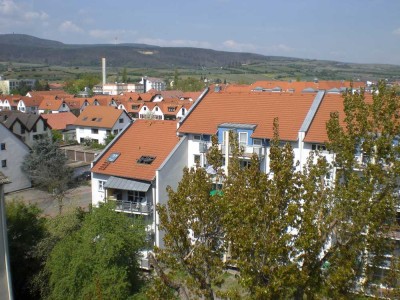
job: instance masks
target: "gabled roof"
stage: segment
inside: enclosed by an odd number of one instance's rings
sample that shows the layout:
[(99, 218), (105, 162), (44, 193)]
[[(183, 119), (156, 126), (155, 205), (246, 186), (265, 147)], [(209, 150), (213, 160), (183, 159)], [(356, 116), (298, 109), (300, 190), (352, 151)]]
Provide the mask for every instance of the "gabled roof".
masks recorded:
[(58, 111), (63, 103), (65, 103), (65, 101), (61, 100), (57, 100), (45, 99), (44, 101), (43, 99), (39, 106), (39, 110), (41, 110)]
[(24, 103), (26, 107), (39, 107), (40, 103), (41, 103), (42, 99), (41, 97), (33, 96), (35, 97), (31, 97), (23, 96), (25, 97), (21, 97), (21, 99)]
[[(7, 128), (12, 128), (11, 127), (15, 122), (19, 122), (24, 125), (27, 130), (31, 131), (33, 127), (37, 122), (40, 119), (44, 119), (39, 115), (38, 115), (30, 113), (23, 113), (15, 111), (10, 115), (9, 115), (7, 119), (4, 123), (5, 124)], [(46, 123), (45, 119), (44, 122)]]
[(76, 126), (95, 127), (108, 128), (112, 128), (123, 114), (126, 114), (124, 110), (117, 109), (111, 106), (88, 106), (79, 116), (76, 120), (74, 124)]
[(69, 112), (60, 112), (62, 113), (52, 114), (41, 114), (42, 117), (46, 120), (48, 125), (50, 129), (57, 130), (61, 130), (65, 129), (68, 125), (74, 124), (77, 118), (73, 113)]
[(215, 134), (219, 124), (226, 123), (257, 124), (253, 137), (260, 138), (273, 138), (273, 121), (275, 117), (279, 117), (279, 132), (281, 140), (291, 140), (293, 141), (298, 139), (298, 132), (306, 115), (314, 99), (315, 94), (288, 93), (258, 93), (254, 92), (244, 93), (215, 92), (210, 91), (189, 113), (182, 122), (178, 131), (184, 133), (192, 133)]
[(56, 98), (54, 97), (62, 98), (66, 98), (73, 97), (73, 95), (69, 94), (66, 92), (62, 90), (51, 90), (47, 91), (31, 91), (27, 93), (32, 97), (42, 96), (43, 97), (48, 97), (54, 99)]
[[(152, 120), (137, 120), (128, 127), (113, 143), (94, 163), (92, 172), (121, 177), (149, 181), (154, 179), (156, 171), (161, 165), (178, 142), (179, 140), (176, 134), (176, 121)], [(138, 163), (139, 159), (144, 157), (151, 157), (155, 159), (149, 164)], [(114, 162), (107, 162), (108, 158), (114, 153), (120, 153)]]

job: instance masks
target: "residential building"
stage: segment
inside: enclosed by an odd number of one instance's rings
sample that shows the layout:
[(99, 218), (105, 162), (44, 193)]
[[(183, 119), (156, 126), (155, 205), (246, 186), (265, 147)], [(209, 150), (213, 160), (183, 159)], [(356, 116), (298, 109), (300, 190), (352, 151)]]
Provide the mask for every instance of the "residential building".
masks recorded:
[(8, 95), (9, 94), (15, 89), (19, 89), (23, 84), (31, 89), (33, 89), (36, 83), (36, 79), (3, 79), (5, 80), (0, 80), (0, 93)]
[(39, 106), (38, 111), (39, 114), (53, 114), (63, 112), (67, 112), (71, 110), (65, 100), (57, 99), (45, 99), (43, 100), (42, 100)]
[(132, 121), (128, 114), (124, 111), (111, 106), (87, 106), (83, 112), (79, 116), (73, 125), (76, 131), (76, 139), (78, 143), (82, 143), (88, 140), (102, 144), (104, 144), (105, 139), (108, 135), (112, 134), (116, 135), (126, 127)]
[[(172, 121), (150, 120), (137, 120), (132, 123), (112, 141), (101, 154), (94, 159), (92, 170), (92, 204), (96, 206), (105, 201), (116, 201), (116, 210), (135, 216), (142, 216), (148, 224), (148, 232), (157, 247), (163, 244), (162, 238), (156, 226), (156, 220), (155, 205), (159, 203), (166, 203), (167, 199), (166, 189), (167, 185), (176, 187), (182, 175), (182, 170), (186, 163), (185, 152), (187, 147), (185, 138), (181, 140), (176, 134), (176, 122)], [(180, 158), (174, 161), (169, 159), (171, 152)]]
[(6, 115), (7, 118), (4, 122), (4, 124), (8, 129), (21, 138), (21, 140), (31, 147), (35, 140), (39, 139), (46, 135), (47, 136), (51, 136), (51, 132), (48, 128), (47, 122), (44, 118), (39, 115), (30, 113), (23, 113), (16, 111)]
[(8, 193), (31, 187), (31, 182), (27, 175), (20, 169), (25, 158), (30, 152), (30, 148), (23, 141), (7, 128), (4, 124), (0, 123), (0, 172), (6, 176), (9, 179), (10, 183), (4, 186), (4, 192)]
[(74, 124), (77, 118), (73, 113), (69, 112), (61, 112), (63, 113), (53, 114), (41, 114), (41, 115), (46, 121), (49, 129), (51, 130), (55, 130), (61, 133), (64, 141), (75, 141), (76, 139), (76, 131), (75, 129), (71, 129), (71, 125)]
[(142, 77), (140, 84), (143, 84), (144, 88), (144, 92), (146, 93), (152, 89), (156, 90), (157, 91), (162, 91), (166, 90), (166, 85), (165, 81), (159, 78), (149, 77), (145, 76), (147, 77)]

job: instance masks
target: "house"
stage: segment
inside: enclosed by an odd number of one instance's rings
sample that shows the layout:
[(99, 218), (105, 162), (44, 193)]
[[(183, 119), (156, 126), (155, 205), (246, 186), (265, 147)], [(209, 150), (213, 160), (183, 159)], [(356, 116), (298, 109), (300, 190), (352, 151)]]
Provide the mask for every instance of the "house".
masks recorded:
[(8, 193), (31, 187), (31, 181), (27, 176), (21, 169), (22, 164), (25, 158), (30, 152), (30, 148), (16, 135), (7, 128), (4, 124), (0, 123), (0, 172), (6, 176), (11, 182), (4, 187), (4, 192)]
[(65, 141), (69, 141), (76, 140), (76, 133), (75, 129), (69, 129), (70, 125), (74, 124), (77, 118), (73, 113), (69, 112), (62, 112), (64, 113), (54, 114), (43, 114), (41, 115), (46, 121), (49, 129), (58, 131), (62, 134), (64, 142)]
[[(162, 245), (162, 238), (156, 226), (155, 204), (160, 203), (166, 203), (167, 199), (166, 190), (167, 184), (175, 187), (182, 175), (182, 171), (186, 161), (184, 152), (186, 148), (185, 139), (180, 139), (176, 134), (176, 121), (148, 120), (137, 120), (132, 123), (111, 142), (101, 154), (97, 156), (93, 163), (92, 172), (92, 204), (96, 206), (105, 201), (116, 201), (116, 210), (135, 216), (142, 216), (149, 225), (148, 232), (154, 232), (154, 243), (158, 246)], [(179, 160), (172, 161), (168, 158), (173, 152)]]
[(45, 99), (43, 100), (42, 100), (39, 106), (38, 111), (39, 114), (50, 114), (54, 113), (67, 112), (71, 110), (65, 100), (57, 99)]
[(0, 170), (0, 275), (0, 299), (9, 300), (13, 299), (12, 285), (11, 270), (9, 254), (8, 240), (7, 233), (7, 227), (5, 206), (4, 191), (4, 186), (9, 183), (8, 179)]
[(48, 128), (47, 122), (44, 118), (39, 115), (28, 113), (23, 113), (15, 111), (10, 114), (8, 114), (6, 120), (4, 121), (4, 125), (15, 134), (21, 138), (21, 140), (31, 147), (35, 140), (39, 139), (46, 135), (51, 137), (51, 132)]
[(162, 91), (166, 90), (166, 85), (165, 81), (159, 78), (149, 77), (145, 76), (147, 77), (142, 77), (140, 84), (143, 84), (144, 88), (144, 92), (146, 93), (150, 90), (153, 89), (157, 91)]
[(25, 113), (29, 113), (38, 114), (38, 110), (40, 105), (42, 101), (41, 97), (31, 97), (23, 96), (25, 97), (20, 97), (20, 98), (17, 105), (17, 110)]
[(112, 134), (116, 135), (126, 127), (131, 121), (131, 119), (128, 114), (124, 111), (111, 106), (87, 106), (85, 110), (81, 113), (73, 125), (76, 131), (76, 138), (78, 143), (82, 143), (86, 140), (88, 140), (104, 144), (106, 136)]

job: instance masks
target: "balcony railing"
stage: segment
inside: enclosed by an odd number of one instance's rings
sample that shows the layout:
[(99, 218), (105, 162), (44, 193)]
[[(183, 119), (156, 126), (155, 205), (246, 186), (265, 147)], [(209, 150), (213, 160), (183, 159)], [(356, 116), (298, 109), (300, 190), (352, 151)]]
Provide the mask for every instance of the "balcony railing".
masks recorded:
[(135, 202), (123, 200), (115, 200), (116, 204), (116, 210), (119, 211), (128, 213), (143, 214), (147, 215), (152, 213), (153, 209), (153, 205), (145, 204), (142, 202)]
[[(258, 156), (261, 160), (265, 155), (265, 147), (260, 146), (248, 145), (240, 144), (239, 146), (242, 151), (243, 149), (243, 154), (241, 154), (245, 157), (250, 157), (254, 154), (258, 155)], [(223, 155), (226, 155), (226, 149), (225, 144), (219, 144), (219, 148), (221, 151)], [(227, 147), (229, 148), (229, 155), (231, 155), (232, 154), (231, 147)]]

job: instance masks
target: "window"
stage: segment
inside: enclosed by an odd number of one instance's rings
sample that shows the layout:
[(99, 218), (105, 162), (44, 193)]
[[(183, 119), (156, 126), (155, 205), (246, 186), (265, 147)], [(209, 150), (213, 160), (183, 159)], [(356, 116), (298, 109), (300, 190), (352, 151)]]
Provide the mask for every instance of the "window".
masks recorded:
[(158, 111), (159, 110), (157, 106), (155, 109), (155, 111)]
[(182, 108), (182, 115), (185, 115), (186, 111), (185, 112), (185, 108)]
[(109, 135), (111, 135), (111, 130), (106, 130), (106, 134)]
[(137, 110), (139, 107), (139, 105), (132, 105), (132, 109)]
[(321, 144), (312, 144), (312, 150), (314, 151), (318, 150), (316, 151), (326, 151), (326, 146)]
[(137, 191), (128, 191), (128, 201), (132, 202), (141, 203), (139, 202), (143, 202), (147, 199), (146, 198), (145, 192)]
[(25, 134), (25, 127), (21, 127), (21, 134)]
[(119, 123), (124, 123), (124, 119), (122, 118), (120, 118), (119, 121)]
[(240, 168), (242, 169), (249, 168), (251, 163), (251, 161), (249, 160), (241, 160), (240, 163)]
[(91, 132), (93, 134), (98, 134), (98, 129), (93, 129), (92, 127)]
[(201, 141), (202, 139), (201, 140), (201, 135), (194, 135), (193, 138), (194, 140)]
[(258, 146), (262, 146), (262, 140), (260, 139), (253, 139), (253, 145)]
[(201, 156), (196, 154), (195, 156), (194, 154), (194, 161), (195, 165), (199, 165), (200, 167), (201, 161)]
[(240, 132), (238, 133), (239, 139), (239, 144), (242, 145), (247, 145), (247, 140), (248, 142), (247, 136), (248, 136), (247, 132)]
[(111, 153), (108, 158), (107, 161), (112, 162), (113, 162), (119, 157), (120, 153), (118, 152), (113, 152), (115, 153)]
[(1, 143), (0, 146), (1, 151), (2, 150), (6, 150), (6, 144), (5, 143)]
[(7, 166), (7, 160), (2, 160), (1, 162), (2, 168), (8, 167)]
[(99, 191), (103, 192), (104, 190), (104, 185), (106, 181), (100, 180), (98, 182), (98, 191)]
[(33, 127), (33, 132), (36, 133), (37, 132), (37, 128), (36, 123)]
[(113, 132), (114, 135), (117, 135), (118, 133), (118, 129), (115, 129)]
[(168, 107), (168, 111), (170, 112), (174, 112), (176, 108), (177, 107)]
[(157, 157), (151, 156), (141, 156), (137, 161), (137, 163), (142, 164), (151, 164), (154, 160)]

